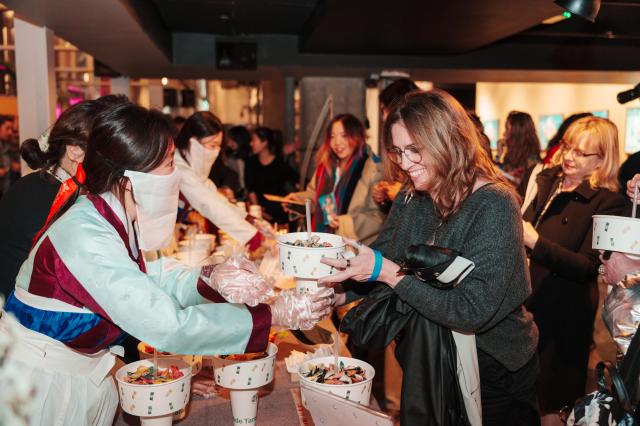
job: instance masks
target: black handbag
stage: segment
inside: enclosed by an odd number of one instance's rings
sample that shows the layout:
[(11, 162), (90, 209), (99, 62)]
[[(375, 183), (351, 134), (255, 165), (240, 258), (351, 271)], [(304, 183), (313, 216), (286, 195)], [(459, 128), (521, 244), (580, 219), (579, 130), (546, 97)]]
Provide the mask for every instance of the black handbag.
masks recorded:
[(405, 274), (412, 274), (420, 280), (440, 289), (447, 289), (455, 287), (476, 266), (470, 261), (462, 257), (460, 252), (446, 248), (427, 244), (416, 244), (408, 247), (403, 258), (399, 262), (401, 268), (399, 272)]
[[(601, 362), (596, 366), (597, 390), (577, 401), (567, 420), (567, 425), (611, 425), (634, 426), (640, 425), (640, 414), (638, 410), (640, 371), (640, 326), (634, 335), (619, 369), (607, 361)], [(609, 374), (611, 381), (611, 386), (608, 385), (605, 375), (605, 369)]]

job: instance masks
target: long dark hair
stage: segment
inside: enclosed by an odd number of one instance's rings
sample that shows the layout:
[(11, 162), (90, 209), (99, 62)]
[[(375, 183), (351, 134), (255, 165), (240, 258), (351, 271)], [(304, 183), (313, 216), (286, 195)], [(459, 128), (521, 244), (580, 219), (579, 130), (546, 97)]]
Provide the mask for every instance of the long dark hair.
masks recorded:
[(96, 118), (89, 136), (91, 142), (88, 147), (84, 161), (84, 167), (86, 175), (86, 186), (89, 193), (98, 194), (110, 191), (121, 197), (127, 180), (123, 175), (125, 170), (148, 172), (160, 165), (172, 141), (172, 124), (161, 112), (130, 104), (112, 106), (101, 112)]
[(72, 106), (63, 112), (52, 127), (47, 140), (48, 147), (45, 152), (41, 149), (37, 139), (28, 139), (23, 142), (20, 149), (21, 156), (32, 170), (57, 168), (66, 151), (66, 146), (78, 146), (86, 152), (89, 133), (95, 116), (101, 111), (110, 106), (129, 102), (125, 95), (108, 95), (95, 100), (84, 101)]
[(245, 126), (234, 126), (229, 129), (226, 135), (226, 137), (234, 141), (238, 146), (237, 150), (232, 153), (234, 157), (242, 159), (246, 159), (249, 155), (251, 150), (250, 148), (251, 134)]
[(528, 159), (534, 157), (540, 160), (540, 143), (538, 138), (533, 120), (528, 113), (516, 111), (511, 111), (506, 119), (509, 126), (509, 133), (506, 139), (507, 152), (504, 158), (504, 165), (507, 171), (523, 167), (526, 169)]
[(190, 146), (190, 138), (194, 137), (199, 139), (218, 134), (218, 133), (223, 132), (223, 125), (219, 118), (209, 111), (200, 111), (193, 114), (186, 120), (176, 138), (175, 143), (176, 148), (183, 159), (188, 162), (187, 157)]

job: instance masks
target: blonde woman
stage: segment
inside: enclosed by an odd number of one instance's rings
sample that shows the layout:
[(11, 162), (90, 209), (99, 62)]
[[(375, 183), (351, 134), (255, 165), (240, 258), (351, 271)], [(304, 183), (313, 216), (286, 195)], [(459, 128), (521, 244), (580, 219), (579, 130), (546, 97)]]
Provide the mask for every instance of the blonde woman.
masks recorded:
[[(398, 345), (396, 354), (404, 372), (401, 401), (401, 425), (456, 425), (464, 423), (494, 425), (534, 425), (539, 423), (535, 401), (536, 355), (537, 332), (532, 318), (523, 305), (530, 292), (517, 197), (509, 185), (499, 175), (481, 144), (477, 130), (464, 109), (452, 96), (441, 90), (409, 93), (394, 106), (385, 123), (384, 137), (386, 166), (390, 174), (399, 173), (406, 188), (395, 199), (388, 218), (379, 236), (370, 248), (350, 240), (359, 254), (350, 260), (322, 260), (343, 271), (320, 281), (325, 282), (342, 282), (346, 291), (338, 299), (341, 303), (355, 298), (356, 293), (370, 290), (369, 296), (352, 312), (356, 312), (389, 295), (387, 320), (406, 319), (401, 332), (394, 336)], [(439, 289), (436, 279), (427, 278), (416, 271), (404, 273), (399, 264), (411, 245), (434, 245), (457, 251), (475, 264), (475, 268), (452, 288)], [(479, 367), (482, 402), (482, 419), (474, 419), (473, 401), (466, 400), (461, 410), (460, 389), (477, 397), (480, 389), (458, 387), (456, 361), (467, 357)], [(462, 347), (452, 330), (475, 338), (477, 350)], [(378, 324), (373, 321), (365, 325), (364, 334), (375, 333)], [(357, 322), (356, 315), (347, 314), (344, 325)], [(357, 341), (363, 339), (355, 332), (350, 335)], [(355, 284), (347, 280), (370, 283)]]
[(536, 178), (537, 193), (523, 214), (524, 241), (530, 257), (530, 270), (533, 292), (527, 303), (528, 309), (533, 313), (540, 332), (539, 354), (541, 365), (537, 392), (544, 425), (561, 424), (558, 411), (566, 405), (571, 406), (576, 398), (584, 394), (589, 351), (592, 340), (593, 323), (598, 301), (597, 280), (599, 263), (597, 251), (592, 249), (592, 216), (598, 214), (621, 214), (624, 201), (618, 190), (619, 149), (617, 128), (610, 120), (595, 117), (585, 117), (574, 122), (567, 130), (550, 167), (540, 172)]

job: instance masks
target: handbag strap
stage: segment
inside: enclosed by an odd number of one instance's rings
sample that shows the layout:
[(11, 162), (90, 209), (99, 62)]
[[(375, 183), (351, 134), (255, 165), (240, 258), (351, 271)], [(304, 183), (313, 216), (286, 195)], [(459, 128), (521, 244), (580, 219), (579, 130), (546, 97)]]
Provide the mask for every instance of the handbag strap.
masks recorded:
[(625, 384), (631, 404), (636, 405), (640, 396), (638, 392), (640, 377), (640, 326), (636, 331), (632, 339), (622, 362), (619, 370)]
[[(596, 369), (597, 386), (599, 391), (607, 393), (607, 392), (612, 393), (617, 397), (618, 401), (626, 412), (630, 413), (633, 411), (633, 407), (627, 393), (627, 390), (624, 382), (617, 368), (609, 361), (602, 361), (597, 364)], [(612, 385), (611, 389), (607, 386), (607, 382), (604, 374), (605, 368), (608, 372)]]

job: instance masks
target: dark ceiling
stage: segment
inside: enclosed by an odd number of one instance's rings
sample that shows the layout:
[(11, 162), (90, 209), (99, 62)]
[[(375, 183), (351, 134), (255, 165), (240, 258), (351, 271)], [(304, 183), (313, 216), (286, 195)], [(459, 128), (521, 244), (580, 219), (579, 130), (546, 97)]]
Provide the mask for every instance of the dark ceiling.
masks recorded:
[[(549, 79), (559, 71), (571, 71), (570, 80), (581, 73), (593, 81), (626, 80), (633, 81), (639, 76), (630, 72), (640, 70), (640, 0), (604, 1), (595, 24), (576, 17), (549, 25), (541, 22), (563, 12), (552, 0), (396, 0), (388, 2), (375, 2), (364, 0), (3, 0), (23, 18), (47, 27), (118, 71), (133, 77), (269, 78), (290, 75), (366, 75), (386, 69), (402, 69), (424, 78), (481, 79)], [(216, 43), (255, 43), (257, 68), (250, 70), (230, 71), (221, 69), (216, 62)]]

